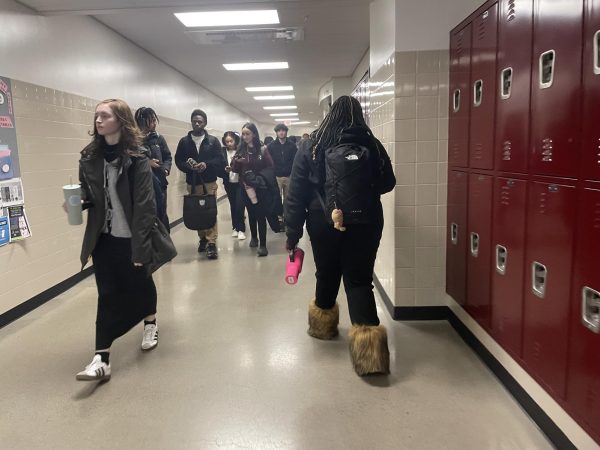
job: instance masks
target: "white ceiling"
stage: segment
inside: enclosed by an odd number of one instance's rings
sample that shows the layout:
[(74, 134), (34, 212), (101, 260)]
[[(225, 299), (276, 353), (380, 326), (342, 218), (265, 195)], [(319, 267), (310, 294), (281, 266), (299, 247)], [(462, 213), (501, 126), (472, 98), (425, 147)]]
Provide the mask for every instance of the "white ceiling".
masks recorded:
[[(278, 111), (265, 111), (262, 106), (297, 104), (300, 120), (319, 121), (318, 89), (332, 77), (350, 76), (369, 47), (369, 0), (256, 0), (252, 1), (234, 0), (103, 0), (101, 7), (98, 0), (20, 0), (26, 5), (43, 14), (52, 15), (90, 15), (258, 121), (268, 123), (274, 121), (268, 114)], [(173, 16), (173, 12), (224, 10), (237, 10), (241, 9), (278, 9), (281, 23), (279, 27), (304, 27), (304, 41), (284, 42), (246, 42), (237, 44), (197, 45), (185, 34), (186, 28)], [(295, 100), (260, 102), (253, 99), (253, 95), (261, 95), (246, 92), (243, 87), (274, 85), (294, 85)], [(223, 62), (289, 61), (290, 70), (239, 72), (228, 72), (222, 67)]]

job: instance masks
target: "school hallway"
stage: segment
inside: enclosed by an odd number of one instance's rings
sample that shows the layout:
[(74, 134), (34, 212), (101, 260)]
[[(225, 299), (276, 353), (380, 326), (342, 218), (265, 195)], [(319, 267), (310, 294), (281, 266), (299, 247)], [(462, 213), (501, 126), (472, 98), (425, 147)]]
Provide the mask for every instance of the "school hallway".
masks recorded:
[[(3, 363), (0, 391), (0, 447), (4, 449), (73, 449), (77, 448), (222, 449), (542, 449), (553, 448), (543, 434), (447, 322), (394, 322), (378, 298), (378, 313), (388, 332), (391, 357), (391, 375), (360, 378), (354, 372), (349, 358), (347, 333), (350, 326), (342, 288), (338, 298), (340, 305), (340, 336), (332, 341), (320, 341), (307, 336), (307, 306), (314, 289), (314, 264), (308, 251), (298, 285), (288, 287), (283, 280), (285, 254), (283, 234), (268, 233), (269, 257), (258, 259), (248, 242), (231, 238), (227, 200), (219, 202), (219, 259), (211, 262), (197, 252), (197, 236), (180, 224), (171, 233), (180, 255), (155, 275), (158, 292), (159, 347), (147, 354), (140, 350), (142, 324), (115, 342), (111, 355), (112, 379), (104, 383), (75, 381), (75, 373), (88, 363), (93, 350), (96, 286), (91, 276), (70, 290), (0, 330), (0, 351)], [(306, 236), (299, 246), (309, 249)]]

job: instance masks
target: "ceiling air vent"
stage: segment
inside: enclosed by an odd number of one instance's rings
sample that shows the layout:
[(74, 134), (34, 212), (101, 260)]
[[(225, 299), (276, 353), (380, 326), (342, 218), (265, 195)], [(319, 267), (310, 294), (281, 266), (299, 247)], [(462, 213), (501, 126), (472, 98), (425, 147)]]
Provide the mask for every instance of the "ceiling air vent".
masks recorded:
[(235, 44), (244, 42), (287, 41), (299, 41), (304, 40), (304, 32), (303, 28), (298, 27), (296, 28), (266, 28), (244, 29), (222, 30), (208, 30), (188, 31), (184, 32), (198, 45), (231, 44)]

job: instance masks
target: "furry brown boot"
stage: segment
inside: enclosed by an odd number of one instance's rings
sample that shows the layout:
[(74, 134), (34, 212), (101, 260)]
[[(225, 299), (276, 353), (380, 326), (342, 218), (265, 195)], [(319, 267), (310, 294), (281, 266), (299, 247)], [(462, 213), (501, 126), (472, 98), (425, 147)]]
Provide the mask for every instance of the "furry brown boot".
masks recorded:
[(308, 321), (309, 325), (308, 333), (309, 335), (318, 339), (328, 340), (332, 339), (338, 335), (338, 331), (337, 326), (339, 322), (339, 307), (337, 303), (329, 310), (319, 308), (315, 303), (314, 299), (309, 305)]
[(359, 376), (371, 374), (390, 374), (389, 361), (390, 357), (387, 342), (387, 335), (385, 327), (381, 326), (375, 326), (353, 325), (349, 333), (350, 341), (350, 352), (353, 365), (356, 372)]

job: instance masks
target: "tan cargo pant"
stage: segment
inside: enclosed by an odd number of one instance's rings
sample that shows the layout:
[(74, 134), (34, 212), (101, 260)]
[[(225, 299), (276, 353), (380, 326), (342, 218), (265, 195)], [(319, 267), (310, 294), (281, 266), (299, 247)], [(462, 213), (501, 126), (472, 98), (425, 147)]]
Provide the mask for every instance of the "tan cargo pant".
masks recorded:
[[(198, 235), (200, 239), (205, 239), (209, 243), (216, 244), (217, 239), (218, 235), (218, 220), (213, 227), (209, 229), (203, 230), (198, 230)], [(216, 181), (206, 183), (208, 194), (216, 196), (217, 191), (218, 187)], [(203, 194), (204, 190), (201, 184), (195, 186), (195, 190), (194, 194)], [(192, 193), (192, 186), (188, 184), (187, 189), (188, 193)]]
[[(290, 180), (290, 177), (276, 177), (282, 199), (282, 204), (285, 205), (285, 201), (287, 196)], [(278, 217), (281, 221), (282, 217), (282, 216)]]

